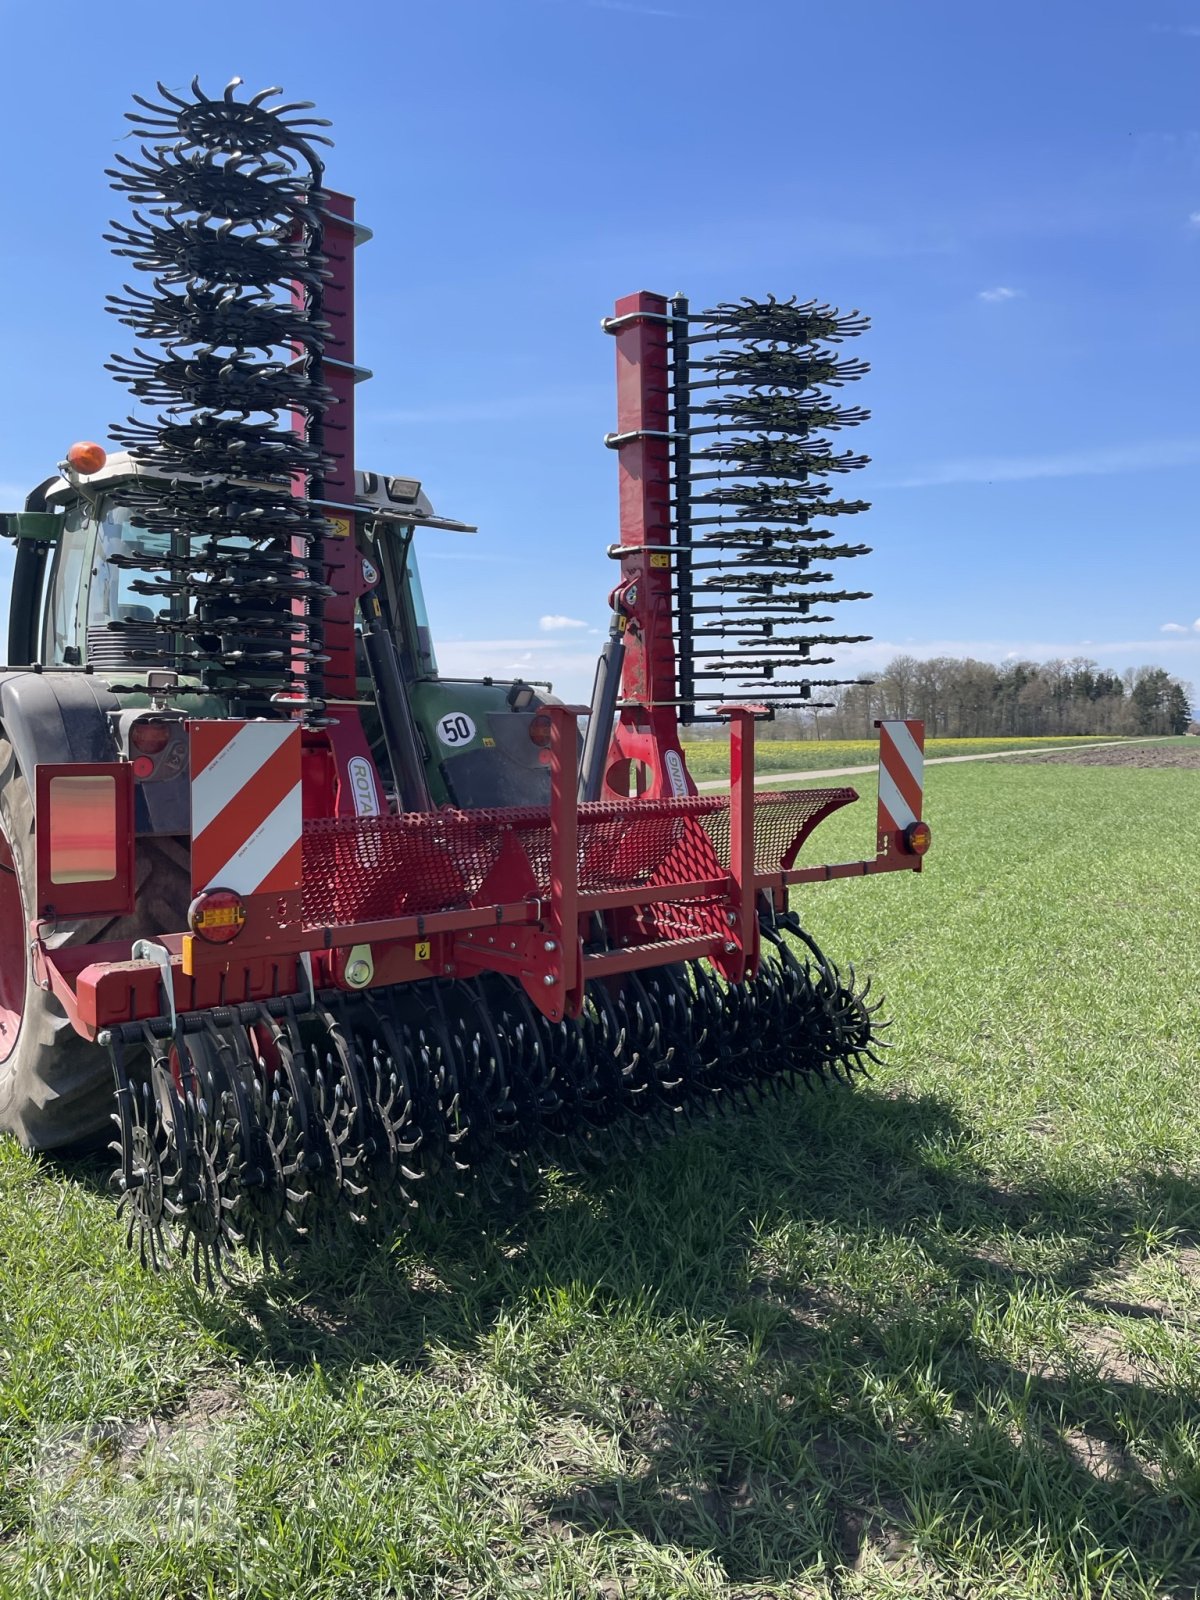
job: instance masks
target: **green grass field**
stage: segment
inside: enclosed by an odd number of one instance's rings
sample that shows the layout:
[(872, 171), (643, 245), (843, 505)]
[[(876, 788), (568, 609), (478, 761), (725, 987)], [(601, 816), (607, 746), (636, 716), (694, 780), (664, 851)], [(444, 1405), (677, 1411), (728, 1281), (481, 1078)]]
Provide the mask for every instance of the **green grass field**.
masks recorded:
[[(760, 736), (756, 745), (756, 766), (763, 774), (817, 770), (856, 765), (873, 766), (878, 760), (878, 740), (772, 740)], [(928, 758), (1013, 751), (1051, 749), (1098, 742), (1098, 736), (1034, 738), (963, 738), (927, 739), (924, 752)], [(685, 741), (687, 764), (696, 781), (729, 777), (729, 756), (726, 738)]]
[[(1200, 1577), (1200, 1122), (1197, 1110), (1200, 879), (1194, 772), (984, 765), (932, 768), (928, 788), (935, 844), (925, 873), (806, 890), (803, 913), (828, 950), (878, 973), (896, 1023), (889, 1068), (856, 1089), (797, 1096), (582, 1177), (554, 1174), (500, 1219), (471, 1209), (374, 1246), (355, 1239), (217, 1297), (141, 1273), (118, 1242), (99, 1174), (57, 1170), (0, 1146), (0, 1596), (383, 1596), (890, 1597), (1194, 1596)], [(811, 845), (837, 860), (871, 848), (873, 795), (821, 827)]]

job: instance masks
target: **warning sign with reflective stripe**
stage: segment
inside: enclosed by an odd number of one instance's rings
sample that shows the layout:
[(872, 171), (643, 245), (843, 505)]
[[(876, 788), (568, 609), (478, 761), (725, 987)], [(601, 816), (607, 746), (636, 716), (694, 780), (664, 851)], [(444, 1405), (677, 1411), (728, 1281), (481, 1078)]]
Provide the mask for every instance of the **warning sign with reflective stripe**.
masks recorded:
[(922, 721), (895, 721), (880, 722), (879, 805), (879, 824), (882, 831), (899, 833), (921, 817), (923, 786), (923, 752), (924, 730)]
[(274, 892), (298, 888), (301, 881), (301, 735), (298, 725), (282, 722), (190, 721), (193, 895), (218, 886), (243, 894)]

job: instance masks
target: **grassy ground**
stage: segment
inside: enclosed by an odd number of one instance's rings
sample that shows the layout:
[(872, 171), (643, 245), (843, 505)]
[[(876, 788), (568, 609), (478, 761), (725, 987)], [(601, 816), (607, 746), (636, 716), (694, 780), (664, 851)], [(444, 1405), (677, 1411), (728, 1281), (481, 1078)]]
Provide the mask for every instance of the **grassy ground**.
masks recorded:
[[(117, 1244), (98, 1180), (0, 1148), (0, 1595), (511, 1596), (1014, 1597), (1195, 1595), (1200, 1577), (1200, 1123), (1196, 1105), (1200, 858), (1195, 846), (1195, 773), (986, 765), (933, 768), (928, 780), (936, 846), (923, 876), (832, 884), (805, 893), (805, 915), (828, 948), (878, 972), (889, 992), (897, 1042), (887, 1071), (853, 1091), (802, 1096), (579, 1178), (558, 1174), (497, 1222), (473, 1210), (371, 1248), (355, 1241), (217, 1298), (141, 1274)], [(873, 822), (869, 792), (816, 834), (834, 859), (859, 854)]]
[[(765, 774), (875, 764), (878, 759), (878, 740), (775, 740), (763, 738), (760, 731), (756, 753), (758, 769)], [(1097, 742), (1095, 736), (1039, 738), (963, 738), (927, 739), (924, 753), (928, 758), (1013, 751), (1063, 748)], [(685, 749), (689, 770), (697, 781), (727, 777), (730, 769), (727, 738), (686, 741)]]

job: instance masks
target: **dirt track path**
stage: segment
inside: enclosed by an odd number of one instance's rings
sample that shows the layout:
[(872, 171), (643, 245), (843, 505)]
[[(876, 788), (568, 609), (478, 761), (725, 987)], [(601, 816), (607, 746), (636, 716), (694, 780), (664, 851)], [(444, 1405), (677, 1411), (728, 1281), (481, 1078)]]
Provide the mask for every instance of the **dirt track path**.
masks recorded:
[[(1126, 739), (1059, 746), (1048, 746), (1035, 750), (1011, 750), (927, 758), (925, 765), (951, 764), (1004, 758), (1019, 755), (1048, 755), (1064, 751), (1104, 749), (1113, 747), (1160, 743), (1159, 737), (1149, 737), (1135, 740)], [(827, 769), (795, 771), (756, 775), (755, 785), (793, 781), (803, 779), (818, 779), (869, 774), (877, 771), (877, 763), (866, 765)], [(697, 789), (702, 792), (729, 788), (728, 779), (706, 781), (698, 784)]]

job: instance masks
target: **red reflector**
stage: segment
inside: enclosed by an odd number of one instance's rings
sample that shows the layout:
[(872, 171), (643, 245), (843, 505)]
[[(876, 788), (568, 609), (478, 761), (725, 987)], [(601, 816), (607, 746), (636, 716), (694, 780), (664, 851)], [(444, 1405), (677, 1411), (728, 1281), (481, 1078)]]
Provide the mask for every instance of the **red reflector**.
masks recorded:
[(116, 782), (113, 776), (99, 775), (75, 776), (52, 776), (49, 786), (49, 860), (51, 885), (107, 882), (117, 875), (118, 829), (118, 806)]
[(911, 853), (922, 856), (929, 850), (932, 840), (932, 833), (929, 824), (919, 820), (909, 825), (905, 831), (903, 837), (905, 848)]
[(236, 938), (246, 922), (246, 909), (243, 901), (235, 892), (222, 889), (213, 889), (202, 894), (193, 901), (188, 912), (188, 923), (192, 932), (209, 943), (224, 944)]
[(133, 760), (132, 765), (135, 778), (144, 779), (154, 775), (154, 761), (148, 756), (139, 756)]
[(550, 746), (552, 735), (552, 724), (549, 715), (543, 712), (533, 715), (529, 725), (529, 737), (534, 744), (544, 749)]
[(160, 753), (171, 740), (171, 724), (144, 718), (133, 723), (130, 732), (130, 743), (132, 748), (143, 754), (152, 756)]

